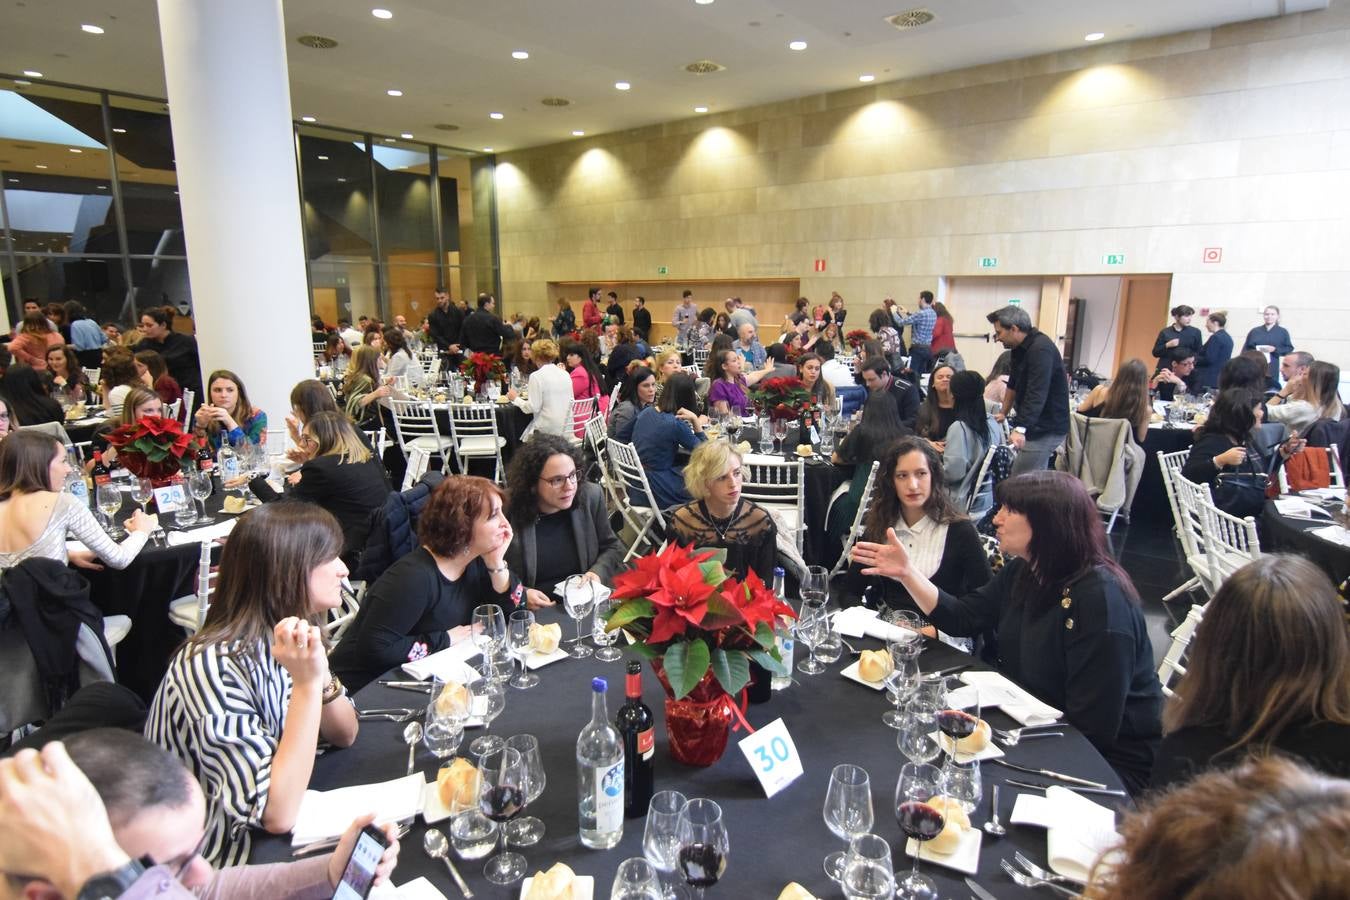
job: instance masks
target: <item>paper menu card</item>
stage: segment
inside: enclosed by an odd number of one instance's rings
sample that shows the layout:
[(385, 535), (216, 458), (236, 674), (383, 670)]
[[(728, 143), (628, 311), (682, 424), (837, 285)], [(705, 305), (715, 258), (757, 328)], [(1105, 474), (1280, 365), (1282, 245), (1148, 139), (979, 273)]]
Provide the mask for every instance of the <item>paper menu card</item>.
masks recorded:
[(1328, 541), (1344, 546), (1350, 547), (1350, 531), (1339, 525), (1330, 525), (1313, 529), (1309, 532)]
[(420, 812), (425, 778), (420, 772), (390, 781), (353, 786), (326, 791), (309, 790), (305, 792), (292, 834), (292, 846), (297, 847), (341, 835), (358, 816), (374, 811), (378, 825), (412, 818)]
[(1116, 830), (1114, 811), (1063, 787), (1053, 786), (1047, 789), (1044, 797), (1026, 793), (1019, 793), (1010, 818), (1010, 823), (1043, 827), (1047, 828), (1047, 844), (1049, 867), (1052, 871), (1076, 880), (1086, 882), (1098, 857), (1119, 845), (1120, 837)]
[(978, 686), (981, 704), (985, 707), (997, 706), (1023, 725), (1037, 725), (1054, 723), (1062, 716), (1062, 712), (1041, 701), (997, 672), (978, 671), (962, 673), (960, 677), (965, 684)]
[(417, 660), (404, 664), (401, 669), (411, 677), (418, 680), (426, 680), (434, 676), (444, 681), (455, 681), (466, 683), (475, 680), (478, 676), (468, 661), (479, 655), (481, 651), (470, 640), (464, 639), (445, 649)]

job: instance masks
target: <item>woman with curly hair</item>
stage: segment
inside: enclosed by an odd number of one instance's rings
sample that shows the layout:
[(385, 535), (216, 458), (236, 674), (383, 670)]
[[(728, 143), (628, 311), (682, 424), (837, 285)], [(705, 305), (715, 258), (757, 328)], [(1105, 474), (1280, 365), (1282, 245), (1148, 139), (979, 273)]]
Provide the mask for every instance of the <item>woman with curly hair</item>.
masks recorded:
[(514, 532), (504, 513), (502, 490), (486, 479), (474, 476), (449, 476), (436, 488), (418, 520), (419, 547), (393, 564), (369, 589), (346, 635), (331, 655), (330, 666), (352, 692), (361, 688), (387, 670), (446, 648), (468, 638), (473, 609), (482, 602), (502, 606), (507, 613), (525, 603), (524, 589), (504, 560)]

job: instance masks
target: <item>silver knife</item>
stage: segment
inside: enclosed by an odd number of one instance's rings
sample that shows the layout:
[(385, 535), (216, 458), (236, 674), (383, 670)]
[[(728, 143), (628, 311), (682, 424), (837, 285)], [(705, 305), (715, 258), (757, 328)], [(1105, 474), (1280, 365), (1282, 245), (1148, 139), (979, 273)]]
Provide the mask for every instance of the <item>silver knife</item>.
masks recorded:
[(997, 898), (989, 891), (981, 886), (971, 878), (967, 876), (965, 883), (972, 893), (980, 900), (997, 900)]
[(1009, 762), (1005, 759), (997, 758), (988, 761), (1024, 772), (1063, 781), (1070, 783), (1101, 790), (1107, 790), (1108, 785), (1048, 770), (1024, 766)]
[[(1087, 794), (1105, 795), (1125, 798), (1129, 796), (1126, 791), (1106, 788), (1094, 788), (1071, 785), (1065, 785), (1065, 789)], [(1004, 783), (1025, 788), (1044, 791), (1050, 786), (1008, 779)]]

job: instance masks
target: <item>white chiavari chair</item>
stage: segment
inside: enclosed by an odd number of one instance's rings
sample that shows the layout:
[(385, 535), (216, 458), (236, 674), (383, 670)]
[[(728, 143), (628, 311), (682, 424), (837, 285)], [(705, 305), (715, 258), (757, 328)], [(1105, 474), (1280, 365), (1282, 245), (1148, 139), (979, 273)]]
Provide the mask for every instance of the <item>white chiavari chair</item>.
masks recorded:
[(621, 480), (622, 501), (635, 521), (641, 524), (624, 559), (624, 563), (637, 555), (644, 546), (656, 546), (665, 531), (666, 523), (646, 476), (645, 470), (633, 444), (610, 440), (608, 446), (615, 469)]
[(451, 402), (448, 406), (451, 430), (449, 446), (453, 449), (457, 467), (461, 473), (467, 473), (468, 460), (473, 459), (491, 459), (494, 465), (493, 480), (501, 484), (504, 477), (502, 450), (506, 442), (498, 433), (495, 404), (468, 404)]
[(805, 507), (804, 486), (804, 461), (800, 458), (790, 461), (782, 458), (747, 456), (742, 462), (742, 483), (741, 496), (771, 510), (775, 519), (792, 531), (798, 552), (802, 552), (804, 537), (803, 511)]

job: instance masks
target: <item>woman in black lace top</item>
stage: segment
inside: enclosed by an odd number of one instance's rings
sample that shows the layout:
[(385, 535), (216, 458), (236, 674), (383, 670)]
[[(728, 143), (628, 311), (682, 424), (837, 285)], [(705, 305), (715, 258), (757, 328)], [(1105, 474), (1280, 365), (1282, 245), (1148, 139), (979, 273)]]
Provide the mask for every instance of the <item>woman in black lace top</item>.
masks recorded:
[(742, 458), (726, 441), (707, 441), (696, 448), (684, 470), (685, 485), (694, 501), (677, 508), (670, 515), (669, 535), (672, 541), (701, 548), (717, 548), (726, 550), (725, 569), (742, 580), (752, 570), (767, 584), (772, 584), (776, 555), (776, 526), (768, 512), (753, 502), (741, 498)]

